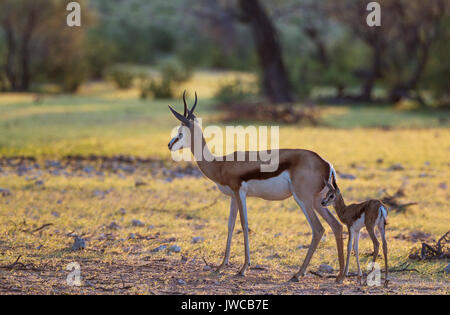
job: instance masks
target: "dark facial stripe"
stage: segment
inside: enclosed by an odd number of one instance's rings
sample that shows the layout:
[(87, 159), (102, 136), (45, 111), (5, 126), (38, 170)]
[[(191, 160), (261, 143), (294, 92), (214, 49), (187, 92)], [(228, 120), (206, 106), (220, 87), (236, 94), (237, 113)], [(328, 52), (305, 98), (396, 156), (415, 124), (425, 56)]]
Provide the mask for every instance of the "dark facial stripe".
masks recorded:
[(169, 145), (168, 145), (170, 150), (171, 148), (172, 150), (173, 145), (178, 142), (179, 138), (178, 137), (172, 142), (174, 143), (170, 143), (169, 141)]

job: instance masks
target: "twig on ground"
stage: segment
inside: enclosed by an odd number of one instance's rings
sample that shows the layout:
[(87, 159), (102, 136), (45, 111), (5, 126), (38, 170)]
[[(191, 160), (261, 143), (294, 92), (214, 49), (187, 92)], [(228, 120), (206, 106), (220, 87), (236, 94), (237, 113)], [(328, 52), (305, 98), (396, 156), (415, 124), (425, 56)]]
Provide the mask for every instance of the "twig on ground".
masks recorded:
[(22, 256), (23, 255), (19, 255), (14, 263), (4, 266), (1, 266), (0, 268), (9, 269), (13, 269), (15, 266), (19, 264), (24, 265), (21, 263), (19, 263), (19, 261)]
[(424, 242), (422, 242), (421, 248), (410, 254), (409, 257), (411, 259), (418, 260), (441, 259), (450, 259), (450, 251), (448, 247), (448, 244), (450, 241), (448, 238), (450, 231), (446, 232), (436, 243), (436, 245), (430, 245)]
[(30, 233), (34, 233), (39, 231), (49, 226), (51, 226), (54, 224), (52, 223), (48, 223), (44, 224), (38, 228), (35, 229), (30, 232)]

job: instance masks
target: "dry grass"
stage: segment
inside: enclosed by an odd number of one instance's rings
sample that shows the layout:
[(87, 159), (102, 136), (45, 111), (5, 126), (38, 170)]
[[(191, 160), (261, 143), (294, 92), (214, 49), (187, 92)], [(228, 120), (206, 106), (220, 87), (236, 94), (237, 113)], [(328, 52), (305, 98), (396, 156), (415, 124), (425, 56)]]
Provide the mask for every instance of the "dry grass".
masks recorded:
[[(419, 271), (392, 274), (392, 285), (389, 289), (358, 287), (353, 279), (347, 279), (343, 285), (335, 285), (332, 279), (321, 279), (310, 275), (298, 284), (286, 283), (292, 273), (296, 271), (306, 254), (306, 249), (297, 249), (301, 245), (308, 245), (311, 238), (310, 228), (294, 201), (271, 202), (255, 199), (248, 200), (252, 266), (260, 267), (250, 271), (248, 278), (240, 279), (232, 276), (243, 262), (243, 235), (236, 231), (232, 246), (231, 265), (221, 276), (203, 270), (205, 263), (216, 265), (220, 262), (225, 245), (228, 208), (228, 202), (208, 179), (186, 176), (174, 179), (159, 166), (130, 173), (125, 171), (96, 173), (68, 168), (57, 173), (51, 168), (44, 168), (45, 159), (59, 159), (68, 154), (91, 154), (151, 156), (161, 160), (170, 168), (175, 168), (166, 146), (175, 122), (166, 111), (166, 102), (141, 102), (132, 98), (109, 101), (102, 95), (98, 97), (88, 96), (47, 98), (39, 105), (29, 103), (25, 96), (0, 96), (0, 155), (7, 156), (24, 154), (37, 157), (40, 169), (33, 168), (19, 176), (17, 168), (3, 165), (0, 175), (0, 188), (10, 189), (11, 196), (0, 196), (0, 266), (12, 264), (20, 254), (20, 263), (11, 270), (0, 268), (0, 293), (236, 293), (317, 294), (412, 293), (449, 294), (448, 276), (441, 272), (449, 261), (412, 261), (411, 267)], [(444, 127), (423, 129), (414, 128), (385, 130), (377, 128), (362, 128), (346, 129), (281, 126), (281, 147), (299, 147), (315, 150), (332, 163), (339, 172), (356, 176), (355, 180), (339, 179), (341, 189), (348, 202), (381, 196), (383, 188), (392, 194), (402, 185), (406, 194), (401, 201), (419, 203), (398, 214), (391, 213), (387, 230), (390, 265), (395, 268), (407, 260), (412, 247), (420, 245), (420, 239), (435, 239), (449, 230), (450, 212), (448, 207), (450, 166), (448, 157), (450, 149), (450, 130)], [(323, 262), (338, 267), (333, 235), (327, 226), (327, 233), (311, 261), (310, 269), (314, 270)], [(66, 285), (66, 265), (73, 261), (80, 263), (83, 286), (79, 288)], [(85, 251), (68, 251), (73, 241), (68, 233), (80, 234), (88, 242)], [(162, 244), (181, 246), (181, 253), (150, 252)], [(371, 252), (371, 241), (363, 234), (359, 251), (366, 255)], [(207, 125), (211, 110), (207, 103), (201, 108)], [(392, 171), (388, 168), (400, 162), (404, 170)], [(28, 232), (47, 223), (52, 225), (34, 233)], [(204, 242), (192, 243), (192, 237), (203, 236)], [(133, 226), (132, 220), (142, 220), (144, 227)], [(368, 255), (361, 256), (363, 267), (370, 261)], [(136, 181), (144, 181), (146, 185), (135, 187)], [(352, 258), (350, 270), (354, 272), (356, 265)], [(108, 228), (113, 221), (121, 228)], [(177, 284), (178, 279), (183, 279), (187, 284)]]

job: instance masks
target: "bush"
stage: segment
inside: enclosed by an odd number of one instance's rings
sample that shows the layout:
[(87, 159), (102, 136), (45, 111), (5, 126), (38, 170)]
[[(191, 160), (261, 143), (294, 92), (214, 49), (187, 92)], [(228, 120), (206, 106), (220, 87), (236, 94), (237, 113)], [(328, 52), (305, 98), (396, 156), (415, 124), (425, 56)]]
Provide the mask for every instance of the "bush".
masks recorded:
[(174, 58), (170, 58), (162, 62), (159, 67), (163, 80), (169, 81), (173, 81), (177, 83), (185, 82), (192, 76), (192, 72), (191, 68), (182, 63), (179, 59)]
[(251, 91), (251, 87), (249, 84), (245, 84), (239, 79), (235, 79), (234, 81), (228, 82), (221, 85), (215, 94), (214, 97), (219, 103), (223, 103), (227, 104), (247, 100), (253, 97), (255, 95)]
[(127, 89), (131, 87), (133, 82), (134, 76), (131, 72), (123, 69), (115, 69), (110, 72), (110, 77), (114, 82), (119, 89)]
[(173, 81), (165, 79), (160, 80), (154, 79), (143, 80), (141, 84), (141, 91), (140, 98), (145, 99), (151, 95), (154, 99), (169, 98), (173, 98), (174, 94), (173, 87)]
[(147, 98), (151, 96), (156, 99), (161, 98), (174, 98), (174, 87), (178, 84), (182, 82), (186, 81), (191, 77), (192, 73), (191, 68), (186, 66), (182, 62), (175, 58), (171, 58), (165, 60), (161, 63), (159, 67), (161, 75), (160, 79), (153, 78), (149, 78), (144, 75), (141, 75), (141, 98), (143, 99)]

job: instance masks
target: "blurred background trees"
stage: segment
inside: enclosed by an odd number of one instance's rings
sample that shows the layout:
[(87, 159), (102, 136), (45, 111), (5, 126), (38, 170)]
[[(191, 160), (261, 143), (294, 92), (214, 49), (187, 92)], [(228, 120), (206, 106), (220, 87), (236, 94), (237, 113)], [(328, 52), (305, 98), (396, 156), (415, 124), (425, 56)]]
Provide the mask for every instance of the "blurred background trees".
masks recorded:
[[(196, 1), (180, 0), (99, 0), (79, 1), (82, 8), (82, 27), (69, 28), (65, 23), (67, 1), (49, 0), (1, 0), (0, 5), (0, 90), (24, 91), (35, 90), (43, 83), (56, 83), (62, 91), (73, 92), (86, 80), (101, 80), (108, 76), (117, 77), (126, 88), (127, 74), (117, 73), (117, 64), (149, 65), (160, 70), (166, 68), (169, 83), (187, 77), (194, 69), (235, 70), (253, 72), (260, 76), (260, 94), (270, 101), (280, 103), (317, 97), (316, 89), (327, 87), (331, 92), (326, 95), (329, 99), (368, 102), (383, 99), (394, 103), (405, 97), (417, 99), (421, 104), (446, 104), (449, 98), (448, 76), (450, 67), (448, 41), (449, 37), (449, 2), (445, 0), (379, 0), (382, 10), (381, 27), (369, 27), (366, 23), (368, 1), (358, 0), (200, 0)], [(164, 81), (147, 81), (146, 90), (161, 88), (160, 95), (170, 95), (170, 89)]]

